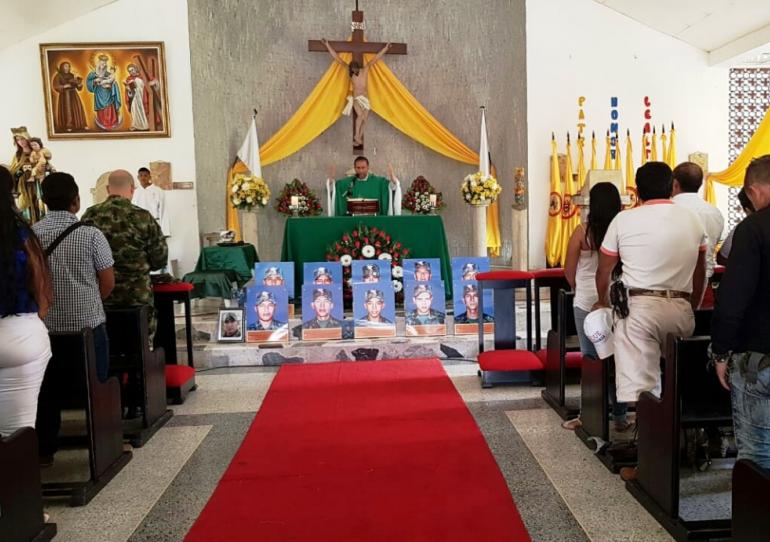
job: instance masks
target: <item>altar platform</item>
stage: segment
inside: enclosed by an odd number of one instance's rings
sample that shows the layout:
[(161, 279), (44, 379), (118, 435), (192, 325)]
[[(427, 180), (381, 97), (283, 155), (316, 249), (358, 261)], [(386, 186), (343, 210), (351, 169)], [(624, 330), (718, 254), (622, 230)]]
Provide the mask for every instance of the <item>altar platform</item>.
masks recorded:
[[(450, 333), (444, 336), (426, 337), (405, 337), (403, 310), (396, 316), (397, 337), (378, 339), (358, 339), (327, 341), (302, 341), (292, 335), (293, 341), (283, 344), (230, 343), (217, 342), (217, 318), (221, 300), (212, 297), (192, 302), (192, 317), (194, 348), (194, 360), (196, 369), (247, 366), (276, 366), (288, 363), (312, 363), (317, 362), (425, 358), (453, 359), (474, 361), (478, 353), (478, 335), (454, 335)], [(186, 360), (184, 319), (181, 313), (176, 314), (178, 360)], [(521, 339), (519, 347), (525, 348), (526, 326), (526, 315), (523, 303), (517, 312), (517, 334)], [(549, 304), (546, 300), (541, 307), (543, 322), (550, 322)], [(485, 335), (485, 348), (493, 348), (492, 335)], [(450, 308), (447, 317), (448, 330), (452, 330), (453, 318)], [(302, 322), (298, 316), (290, 320), (292, 330)]]

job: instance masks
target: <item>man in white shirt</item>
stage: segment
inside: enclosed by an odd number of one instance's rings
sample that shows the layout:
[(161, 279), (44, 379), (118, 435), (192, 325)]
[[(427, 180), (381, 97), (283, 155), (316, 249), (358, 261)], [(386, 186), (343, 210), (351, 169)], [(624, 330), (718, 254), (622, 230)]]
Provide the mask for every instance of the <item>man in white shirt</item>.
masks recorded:
[(170, 226), (165, 207), (165, 191), (152, 183), (151, 174), (149, 168), (143, 167), (138, 170), (137, 176), (140, 183), (140, 187), (136, 188), (132, 199), (132, 203), (137, 206), (149, 211), (159, 224), (165, 237), (170, 237)]
[(715, 263), (715, 247), (721, 237), (724, 227), (724, 218), (720, 211), (700, 197), (698, 193), (703, 182), (703, 172), (700, 166), (691, 162), (682, 162), (673, 171), (673, 177), (672, 198), (675, 203), (691, 210), (699, 219), (708, 236), (708, 246), (706, 256), (706, 279), (710, 278), (713, 274)]
[[(660, 394), (660, 360), (666, 338), (671, 333), (688, 338), (694, 331), (694, 309), (701, 299), (705, 284), (705, 255), (707, 239), (704, 229), (697, 217), (689, 210), (673, 205), (671, 199), (672, 171), (664, 162), (649, 162), (637, 170), (636, 177), (638, 195), (642, 206), (619, 213), (611, 222), (601, 247), (596, 282), (598, 292), (608, 292), (612, 270), (621, 260), (623, 289), (628, 295), (628, 316), (616, 320), (614, 335), (614, 351), (616, 370), (617, 400), (621, 402), (635, 402), (643, 391)], [(609, 306), (608, 294), (602, 294), (594, 308)]]

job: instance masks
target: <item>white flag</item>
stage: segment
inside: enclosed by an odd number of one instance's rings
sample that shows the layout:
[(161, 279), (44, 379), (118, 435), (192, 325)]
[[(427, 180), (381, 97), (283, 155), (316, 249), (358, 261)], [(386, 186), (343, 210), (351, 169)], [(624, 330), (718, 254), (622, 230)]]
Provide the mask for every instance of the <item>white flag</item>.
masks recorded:
[(485, 108), (482, 108), (480, 141), (479, 156), (479, 171), (485, 176), (489, 176), (490, 174), (489, 151), (488, 140), (485, 116)]
[(256, 126), (256, 116), (253, 116), (251, 124), (247, 136), (237, 154), (238, 158), (247, 166), (252, 175), (262, 179), (262, 174), (260, 158), (259, 144)]

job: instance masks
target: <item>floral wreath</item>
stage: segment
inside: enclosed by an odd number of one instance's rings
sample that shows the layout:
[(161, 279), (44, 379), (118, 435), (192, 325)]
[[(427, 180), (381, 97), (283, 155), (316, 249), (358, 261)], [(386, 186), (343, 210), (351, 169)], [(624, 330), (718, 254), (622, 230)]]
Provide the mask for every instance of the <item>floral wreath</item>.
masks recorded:
[(345, 298), (350, 298), (352, 294), (352, 270), (351, 265), (353, 260), (368, 259), (378, 259), (384, 261), (390, 261), (393, 287), (397, 295), (403, 291), (403, 259), (409, 257), (411, 250), (405, 247), (400, 241), (396, 241), (386, 232), (376, 227), (359, 224), (355, 229), (342, 235), (340, 239), (333, 244), (327, 247), (326, 261), (338, 261), (342, 264), (343, 272), (343, 286)]
[(279, 213), (289, 216), (293, 216), (293, 212), (290, 208), (292, 195), (297, 197), (297, 216), (314, 216), (322, 214), (322, 207), (316, 195), (304, 182), (296, 178), (285, 185), (276, 199), (276, 203), (274, 207)]
[[(442, 193), (437, 191), (423, 176), (418, 176), (412, 183), (409, 189), (402, 199), (402, 207), (410, 211), (415, 214), (428, 214), (433, 210), (438, 211), (446, 207), (446, 203), (442, 200)], [(436, 201), (434, 206), (431, 205), (430, 198), (431, 194), (436, 196)]]

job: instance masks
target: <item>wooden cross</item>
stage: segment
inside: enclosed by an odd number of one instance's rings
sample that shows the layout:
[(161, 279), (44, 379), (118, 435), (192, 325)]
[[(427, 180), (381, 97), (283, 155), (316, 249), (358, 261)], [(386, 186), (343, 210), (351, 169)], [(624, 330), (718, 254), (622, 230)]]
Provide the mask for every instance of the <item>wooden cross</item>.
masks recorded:
[[(364, 33), (365, 27), (363, 11), (358, 10), (358, 0), (356, 0), (356, 8), (352, 13), (351, 25), (352, 37), (351, 41), (329, 41), (329, 43), (337, 53), (352, 53), (353, 60), (357, 61), (362, 67), (364, 64), (364, 54), (376, 54), (385, 47), (386, 43), (378, 42), (368, 42), (364, 41)], [(323, 42), (319, 40), (308, 40), (308, 50), (311, 52), (319, 52), (328, 53), (327, 49)], [(404, 43), (391, 43), (391, 47), (386, 54), (396, 54), (407, 55), (407, 45)], [(363, 143), (359, 146), (353, 146), (354, 153), (363, 151)], [(353, 123), (353, 131), (355, 136), (355, 123), (356, 115), (354, 110), (352, 117)]]

